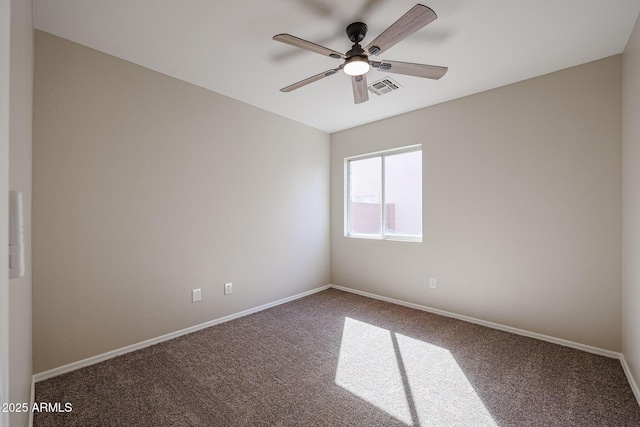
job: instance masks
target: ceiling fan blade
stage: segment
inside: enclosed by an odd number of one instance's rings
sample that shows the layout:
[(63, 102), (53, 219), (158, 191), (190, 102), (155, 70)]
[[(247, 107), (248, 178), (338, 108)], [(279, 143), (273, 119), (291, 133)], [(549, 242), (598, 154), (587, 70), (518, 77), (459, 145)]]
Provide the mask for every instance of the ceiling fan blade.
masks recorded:
[(417, 4), (405, 14), (367, 45), (364, 50), (371, 55), (379, 55), (399, 42), (423, 27), (437, 19), (436, 13), (428, 7), (420, 4)]
[(385, 71), (391, 73), (400, 74), (438, 80), (448, 71), (448, 67), (437, 66), (421, 64), (393, 61), (389, 61), (383, 60), (378, 63), (376, 62), (371, 62), (372, 66), (378, 68), (379, 71)]
[(335, 74), (343, 67), (339, 67), (339, 68), (328, 70), (324, 72), (305, 79), (293, 84), (280, 89), (281, 92), (290, 92), (306, 85), (322, 79)]
[(352, 84), (354, 96), (354, 100), (355, 104), (359, 104), (368, 101), (368, 91), (367, 84), (366, 75), (361, 75), (359, 76), (352, 76)]
[(338, 59), (342, 58), (343, 59), (345, 58), (344, 54), (322, 46), (299, 38), (288, 34), (279, 34), (275, 36), (274, 35), (273, 40), (277, 41), (320, 54), (326, 56)]

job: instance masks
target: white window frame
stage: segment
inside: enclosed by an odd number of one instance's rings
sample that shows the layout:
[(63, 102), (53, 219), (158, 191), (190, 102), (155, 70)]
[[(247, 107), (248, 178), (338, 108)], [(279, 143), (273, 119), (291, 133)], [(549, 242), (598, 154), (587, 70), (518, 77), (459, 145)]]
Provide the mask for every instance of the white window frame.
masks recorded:
[[(385, 150), (359, 155), (348, 157), (344, 159), (344, 233), (344, 237), (378, 240), (391, 240), (396, 241), (419, 242), (423, 242), (423, 233), (419, 236), (406, 236), (394, 234), (385, 234), (385, 229), (384, 225), (386, 220), (385, 199), (385, 157), (411, 152), (422, 151), (422, 144), (416, 144), (414, 145)], [(381, 211), (380, 215), (381, 221), (381, 231), (380, 235), (351, 233), (349, 228), (351, 211), (350, 213), (350, 162), (372, 158), (381, 157)]]

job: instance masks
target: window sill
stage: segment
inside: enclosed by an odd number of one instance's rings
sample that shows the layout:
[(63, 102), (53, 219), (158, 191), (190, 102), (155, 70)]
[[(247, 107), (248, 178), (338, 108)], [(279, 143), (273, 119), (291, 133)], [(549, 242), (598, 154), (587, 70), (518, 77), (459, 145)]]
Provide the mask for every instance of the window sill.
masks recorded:
[(370, 240), (383, 240), (392, 241), (411, 242), (420, 243), (423, 241), (422, 237), (404, 236), (384, 236), (370, 235), (352, 234), (348, 234), (344, 237), (350, 238)]

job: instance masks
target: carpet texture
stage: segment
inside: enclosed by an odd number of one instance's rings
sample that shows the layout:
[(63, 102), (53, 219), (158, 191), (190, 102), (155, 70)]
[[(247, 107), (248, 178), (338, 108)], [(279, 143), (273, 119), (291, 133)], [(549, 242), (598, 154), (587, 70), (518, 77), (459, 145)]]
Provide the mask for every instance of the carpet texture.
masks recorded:
[(541, 341), (336, 290), (329, 290), (215, 326), (41, 382), (36, 384), (36, 402), (72, 403), (72, 412), (34, 412), (34, 426), (453, 426), (640, 426), (640, 410), (619, 361)]

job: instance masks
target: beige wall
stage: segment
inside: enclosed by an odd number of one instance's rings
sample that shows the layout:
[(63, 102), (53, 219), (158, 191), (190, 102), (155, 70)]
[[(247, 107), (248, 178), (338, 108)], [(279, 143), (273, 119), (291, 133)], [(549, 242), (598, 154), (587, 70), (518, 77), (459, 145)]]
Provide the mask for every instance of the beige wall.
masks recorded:
[(640, 36), (640, 21), (638, 21), (623, 54), (623, 83), (622, 159), (623, 175), (622, 183), (623, 193), (623, 272), (622, 276), (623, 308), (623, 346), (622, 350), (636, 383), (640, 385), (640, 265), (638, 261), (640, 257)]
[[(33, 219), (34, 247), (34, 372), (40, 372), (329, 284), (329, 135), (320, 131), (45, 33), (36, 32), (34, 104)], [(191, 289), (202, 288), (202, 302), (191, 304)], [(223, 284), (233, 281), (233, 295), (223, 296)]]
[[(616, 56), (331, 135), (331, 158), (331, 277), (332, 283), (609, 350), (621, 350), (621, 56)], [(414, 243), (355, 239), (343, 237), (343, 158), (354, 155), (416, 143), (423, 143), (423, 243)], [(434, 290), (428, 288), (428, 277), (437, 277), (438, 288)]]

